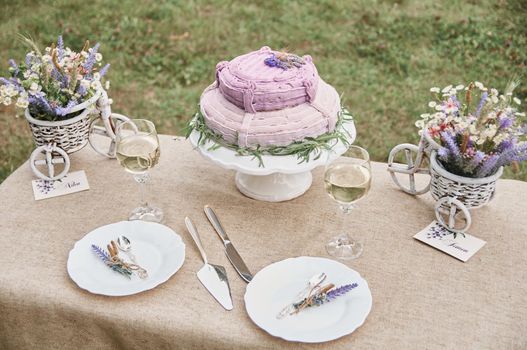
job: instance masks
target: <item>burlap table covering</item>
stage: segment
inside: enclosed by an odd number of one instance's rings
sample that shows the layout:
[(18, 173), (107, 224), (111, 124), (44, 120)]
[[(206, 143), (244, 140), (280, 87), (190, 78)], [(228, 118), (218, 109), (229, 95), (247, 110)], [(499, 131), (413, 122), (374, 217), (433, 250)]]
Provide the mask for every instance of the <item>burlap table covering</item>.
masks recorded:
[[(471, 233), (487, 241), (487, 245), (465, 264), (413, 239), (413, 235), (434, 220), (433, 203), (429, 194), (417, 197), (404, 194), (391, 182), (385, 164), (373, 163), (373, 189), (349, 218), (346, 225), (364, 244), (364, 253), (359, 259), (348, 263), (368, 281), (373, 297), (373, 308), (364, 325), (348, 336), (323, 344), (290, 343), (269, 335), (251, 322), (245, 311), (243, 299), (246, 283), (239, 278), (223, 253), (221, 243), (203, 214), (203, 204), (210, 204), (217, 212), (231, 238), (253, 272), (281, 259), (302, 255), (325, 256), (324, 243), (335, 231), (340, 221), (335, 205), (322, 190), (322, 169), (314, 170), (314, 184), (304, 196), (288, 202), (275, 204), (256, 201), (242, 196), (234, 186), (234, 172), (217, 167), (204, 159), (184, 140), (161, 135), (161, 162), (153, 171), (149, 195), (166, 212), (166, 224), (181, 235), (186, 245), (185, 264), (170, 280), (154, 289), (137, 295), (117, 298), (93, 295), (79, 288), (69, 279), (66, 269), (68, 254), (74, 243), (94, 228), (124, 219), (138, 200), (137, 188), (132, 178), (113, 160), (103, 159), (88, 147), (72, 156), (72, 170), (85, 169), (91, 186), (89, 191), (42, 201), (34, 201), (30, 182), (33, 176), (27, 163), (20, 167), (0, 187), (1, 214), (0, 232), (0, 349), (101, 349), (112, 348), (135, 349), (261, 349), (294, 348), (337, 349), (527, 349), (527, 217), (526, 212), (527, 182), (499, 180), (497, 195), (490, 205), (474, 212)], [(196, 222), (211, 261), (224, 265), (230, 278), (234, 305), (233, 312), (224, 311), (200, 284), (195, 275), (203, 262), (184, 225), (183, 219), (187, 214)]]

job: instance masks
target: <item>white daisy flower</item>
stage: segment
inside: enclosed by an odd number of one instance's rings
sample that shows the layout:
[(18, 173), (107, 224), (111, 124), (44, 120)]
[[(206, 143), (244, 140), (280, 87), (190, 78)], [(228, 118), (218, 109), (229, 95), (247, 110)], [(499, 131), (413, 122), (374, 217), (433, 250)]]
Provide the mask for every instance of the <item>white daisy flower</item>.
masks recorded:
[[(425, 114), (421, 114), (420, 117), (420, 118), (425, 119), (429, 118), (430, 116), (430, 114), (426, 113)], [(107, 84), (109, 82), (108, 80)]]
[(89, 80), (83, 79), (82, 79), (80, 83), (82, 87), (86, 88), (87, 90), (90, 86), (91, 82)]
[(96, 53), (95, 56), (96, 61), (99, 62), (101, 61), (103, 57), (101, 53)]
[(20, 98), (18, 98), (16, 103), (16, 107), (22, 108), (23, 109), (27, 108), (29, 104), (28, 99)]
[(105, 83), (105, 89), (108, 90), (109, 90), (110, 86), (110, 82), (108, 79)]
[(38, 92), (42, 89), (40, 85), (38, 83), (34, 82), (32, 83), (31, 83), (30, 87), (30, 91), (34, 93)]
[(481, 82), (477, 81), (473, 84), (479, 89), (482, 90), (484, 89), (484, 86)]
[(423, 127), (424, 129), (424, 120), (419, 120), (415, 122), (415, 126), (422, 129)]
[(428, 104), (429, 107), (432, 108), (436, 107), (437, 103), (434, 101), (430, 101)]
[(462, 129), (466, 129), (468, 127), (468, 123), (462, 121), (457, 123), (458, 128)]
[(6, 95), (9, 97), (16, 97), (14, 96), (18, 95), (18, 91), (15, 89), (10, 85), (6, 90)]
[(7, 96), (5, 97), (4, 97), (3, 101), (2, 101), (5, 106), (7, 106), (11, 104), (12, 102), (11, 97)]
[(490, 98), (493, 103), (495, 104), (499, 102), (499, 100), (497, 96), (496, 95), (492, 95)]
[(102, 87), (100, 81), (96, 80), (95, 80), (91, 83), (91, 87), (96, 90), (100, 89)]
[(464, 89), (464, 85), (460, 85), (462, 84), (458, 85), (454, 88), (457, 90), (463, 90)]
[(45, 62), (51, 62), (52, 60), (51, 56), (47, 54), (46, 54), (42, 56), (42, 60)]
[(494, 125), (489, 125), (486, 129), (481, 132), (481, 137), (484, 138), (490, 139), (494, 137), (497, 131), (497, 127)]
[(499, 93), (497, 89), (493, 88), (492, 87), (490, 91), (491, 95), (496, 95), (496, 97)]
[(436, 105), (435, 108), (437, 111), (441, 111), (443, 107), (440, 105)]
[(440, 88), (438, 87), (432, 87), (430, 90), (430, 92), (434, 93), (438, 93), (440, 92)]
[(519, 98), (515, 97), (514, 96), (513, 100), (516, 104), (521, 105), (521, 100)]
[(447, 86), (440, 91), (443, 93), (447, 93), (452, 89), (452, 85), (449, 85)]

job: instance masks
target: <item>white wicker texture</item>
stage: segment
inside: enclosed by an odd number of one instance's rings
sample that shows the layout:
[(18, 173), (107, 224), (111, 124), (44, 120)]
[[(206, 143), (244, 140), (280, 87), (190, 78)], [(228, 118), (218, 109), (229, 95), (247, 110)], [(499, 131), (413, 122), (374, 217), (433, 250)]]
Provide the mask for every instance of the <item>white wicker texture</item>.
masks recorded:
[(100, 90), (87, 100), (71, 109), (70, 114), (82, 111), (79, 115), (73, 118), (60, 121), (46, 121), (33, 118), (30, 114), (28, 109), (25, 110), (25, 116), (28, 122), (32, 132), (34, 141), (37, 147), (52, 144), (60, 148), (68, 153), (72, 153), (81, 149), (88, 143), (88, 139), (91, 121), (90, 116), (94, 111), (94, 105), (101, 96), (101, 94), (105, 95), (104, 90)]
[(88, 138), (90, 126), (90, 117), (91, 109), (85, 109), (81, 114), (74, 118), (62, 121), (55, 121), (53, 122), (37, 120), (30, 115), (28, 110), (25, 111), (25, 115), (31, 129), (34, 141), (37, 147), (49, 144), (54, 144), (68, 153), (72, 153), (81, 149), (88, 143)]
[[(502, 167), (494, 174), (488, 177), (482, 178), (471, 178), (458, 176), (448, 172), (438, 163), (436, 152), (432, 152), (430, 159), (430, 171), (431, 179), (430, 190), (434, 199), (438, 200), (444, 197), (449, 197), (457, 199), (469, 209), (473, 209), (478, 208), (488, 203), (493, 197), (496, 187), (496, 182), (503, 173)], [(449, 209), (447, 206), (441, 209)]]

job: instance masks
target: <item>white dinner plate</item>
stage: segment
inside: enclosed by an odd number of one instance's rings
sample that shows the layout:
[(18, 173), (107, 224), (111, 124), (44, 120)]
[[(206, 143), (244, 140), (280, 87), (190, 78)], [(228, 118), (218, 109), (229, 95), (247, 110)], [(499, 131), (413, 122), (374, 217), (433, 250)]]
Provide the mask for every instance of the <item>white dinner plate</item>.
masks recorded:
[[(272, 335), (290, 341), (314, 343), (330, 341), (351, 333), (363, 324), (371, 309), (372, 303), (372, 297), (366, 281), (361, 277), (359, 273), (339, 262), (329, 259), (314, 257), (298, 257), (280, 261), (266, 267), (257, 273), (247, 287), (244, 299), (247, 311), (250, 317), (255, 324)], [(310, 307), (294, 315), (277, 320), (276, 316), (282, 308), (294, 300), (295, 296), (307, 285), (307, 281), (314, 275), (325, 271), (327, 277), (323, 284), (333, 283), (337, 287), (348, 284), (358, 283), (358, 287), (343, 295), (318, 307)]]
[[(122, 296), (134, 294), (149, 290), (166, 281), (182, 267), (185, 257), (185, 246), (180, 236), (167, 226), (156, 223), (135, 220), (118, 222), (100, 227), (86, 234), (81, 240), (77, 241), (69, 254), (67, 265), (68, 274), (79, 287), (92, 293), (111, 296)], [(93, 251), (90, 245), (94, 244), (106, 250), (106, 246), (111, 240), (115, 240), (122, 235), (126, 236), (132, 243), (132, 254), (136, 257), (137, 263), (148, 271), (147, 279), (141, 279), (134, 273), (130, 279), (108, 268)], [(125, 259), (129, 257), (120, 250), (119, 255)]]

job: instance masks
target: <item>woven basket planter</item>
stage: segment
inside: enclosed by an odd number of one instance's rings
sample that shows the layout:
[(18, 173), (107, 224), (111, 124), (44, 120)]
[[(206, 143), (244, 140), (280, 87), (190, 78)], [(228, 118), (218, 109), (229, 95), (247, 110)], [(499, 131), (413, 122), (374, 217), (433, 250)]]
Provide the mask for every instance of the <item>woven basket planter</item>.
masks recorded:
[(72, 118), (59, 121), (46, 121), (33, 118), (30, 114), (28, 109), (25, 110), (25, 116), (31, 129), (34, 141), (37, 147), (49, 144), (54, 144), (63, 150), (68, 153), (72, 153), (81, 149), (88, 143), (91, 119), (91, 115), (94, 111), (93, 109), (94, 105), (101, 95), (101, 91), (97, 91), (92, 97), (71, 109), (70, 114), (81, 111), (80, 114)]
[(490, 176), (483, 178), (469, 178), (456, 175), (449, 172), (438, 162), (436, 152), (432, 151), (430, 158), (430, 171), (431, 179), (430, 190), (433, 197), (436, 200), (446, 197), (455, 198), (465, 205), (469, 209), (473, 209), (478, 208), (488, 203), (493, 197), (496, 187), (496, 183), (503, 173), (503, 169), (501, 166), (496, 173)]
[(31, 116), (28, 109), (25, 109), (25, 115), (30, 127), (34, 141), (37, 147), (49, 144), (54, 144), (68, 153), (72, 153), (79, 150), (85, 146), (88, 142), (90, 123), (90, 110), (86, 109), (79, 115), (73, 118), (61, 121), (49, 121), (37, 120)]

